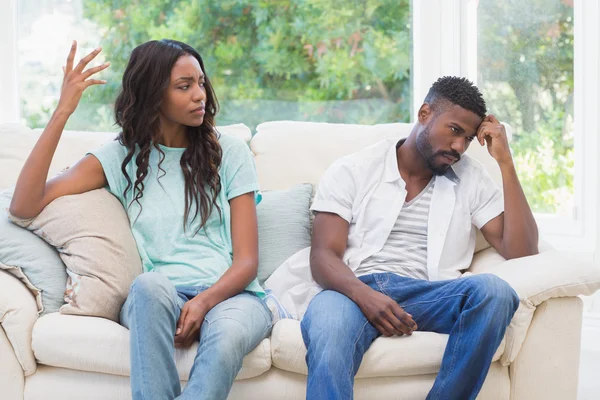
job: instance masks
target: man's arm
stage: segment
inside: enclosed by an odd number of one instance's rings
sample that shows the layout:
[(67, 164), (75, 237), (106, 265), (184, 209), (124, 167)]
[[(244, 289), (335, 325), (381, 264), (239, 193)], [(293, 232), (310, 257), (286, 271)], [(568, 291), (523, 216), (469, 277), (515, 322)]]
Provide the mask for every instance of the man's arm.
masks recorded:
[(536, 223), (518, 178), (508, 143), (504, 126), (491, 114), (485, 118), (480, 127), (477, 134), (480, 144), (487, 143), (488, 150), (500, 167), (503, 182), (504, 204), (504, 213), (491, 220), (482, 227), (481, 231), (486, 239), (504, 258), (509, 259), (533, 255), (538, 253), (538, 231)]
[(316, 282), (325, 289), (336, 291), (343, 294), (355, 302), (369, 321), (384, 336), (410, 334), (418, 328), (412, 317), (408, 314), (393, 300), (387, 296), (372, 289), (357, 278), (351, 270), (342, 260), (346, 249), (349, 231), (349, 223), (337, 214), (325, 212), (319, 212), (314, 219), (310, 261), (312, 275)]

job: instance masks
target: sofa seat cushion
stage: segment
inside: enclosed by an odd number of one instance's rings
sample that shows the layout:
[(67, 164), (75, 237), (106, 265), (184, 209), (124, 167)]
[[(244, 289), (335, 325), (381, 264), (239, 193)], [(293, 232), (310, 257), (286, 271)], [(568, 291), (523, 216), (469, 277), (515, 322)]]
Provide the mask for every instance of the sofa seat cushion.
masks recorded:
[[(365, 354), (357, 374), (356, 378), (395, 377), (433, 374), (438, 373), (449, 335), (430, 332), (414, 332), (411, 336), (397, 337), (378, 337)], [(274, 366), (280, 369), (295, 373), (307, 375), (307, 366), (305, 361), (306, 349), (302, 337), (299, 320), (285, 319), (276, 323), (273, 329), (271, 340), (272, 361)], [(499, 360), (504, 348), (504, 340), (492, 360)]]
[[(102, 318), (51, 313), (39, 318), (33, 327), (32, 344), (33, 351), (38, 363), (55, 367), (125, 376), (130, 376), (129, 330), (113, 321)], [(269, 370), (271, 365), (270, 339), (265, 339), (251, 352), (243, 360), (242, 368), (236, 379), (246, 379), (258, 376)], [(176, 349), (175, 359), (181, 381), (187, 381), (196, 354), (197, 342), (188, 349)]]

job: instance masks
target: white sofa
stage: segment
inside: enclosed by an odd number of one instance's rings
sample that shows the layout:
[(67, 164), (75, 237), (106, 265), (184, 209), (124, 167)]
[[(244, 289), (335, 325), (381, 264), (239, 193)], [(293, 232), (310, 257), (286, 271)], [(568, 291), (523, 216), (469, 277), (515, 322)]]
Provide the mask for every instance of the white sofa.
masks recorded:
[[(125, 328), (109, 320), (52, 313), (38, 319), (38, 309), (33, 294), (15, 277), (0, 270), (0, 398), (5, 400), (64, 399), (130, 399), (129, 378), (129, 335)], [(522, 400), (575, 399), (577, 393), (582, 307), (579, 297), (550, 298), (532, 309), (533, 320), (527, 321), (525, 341), (508, 349), (505, 340), (498, 351), (479, 397), (484, 400)], [(308, 182), (317, 184), (320, 176), (333, 160), (386, 137), (404, 137), (410, 132), (411, 124), (390, 124), (370, 126), (275, 122), (260, 124), (254, 137), (243, 124), (230, 131), (247, 140), (256, 156), (257, 168), (262, 189), (284, 189), (296, 184)], [(424, 399), (432, 385), (439, 367), (447, 339), (446, 335), (417, 331), (412, 337), (378, 338), (365, 356), (355, 382), (355, 399)], [(304, 399), (307, 368), (304, 360), (305, 352), (298, 321), (283, 320), (275, 325), (271, 336), (246, 357), (241, 371), (231, 391), (230, 399)], [(15, 183), (20, 168), (39, 132), (13, 125), (0, 125), (0, 190)], [(51, 170), (52, 174), (77, 160), (88, 150), (112, 139), (115, 134), (65, 132)], [(471, 272), (497, 272), (503, 268), (504, 260), (479, 237)], [(495, 179), (500, 182), (499, 170), (485, 150), (473, 144), (468, 152), (483, 163)], [(187, 351), (177, 351), (177, 363), (182, 382), (187, 380), (195, 351), (195, 347)], [(525, 279), (544, 283), (547, 266), (538, 265), (533, 256), (526, 264)]]

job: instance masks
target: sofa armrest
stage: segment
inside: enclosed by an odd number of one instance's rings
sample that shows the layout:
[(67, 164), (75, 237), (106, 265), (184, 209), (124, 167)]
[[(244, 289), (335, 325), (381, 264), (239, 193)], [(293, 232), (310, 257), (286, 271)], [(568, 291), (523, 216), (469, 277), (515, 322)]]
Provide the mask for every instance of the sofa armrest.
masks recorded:
[(591, 295), (600, 288), (600, 268), (597, 264), (578, 261), (546, 246), (541, 246), (541, 253), (537, 255), (510, 260), (505, 260), (492, 248), (482, 251), (476, 255), (470, 269), (464, 275), (487, 273), (493, 274), (501, 278), (511, 285), (520, 298), (520, 304), (506, 332), (506, 347), (501, 359), (502, 365), (508, 365), (515, 360), (526, 338), (536, 307), (549, 299), (582, 295)]
[(582, 323), (582, 315), (583, 305), (581, 299), (577, 297), (548, 299), (537, 307), (526, 337), (518, 356), (515, 361), (511, 363), (509, 368), (511, 388), (511, 400), (577, 399)]
[(0, 270), (0, 323), (12, 347), (16, 357), (23, 370), (24, 375), (28, 376), (32, 374), (36, 371), (37, 365), (31, 345), (33, 326), (37, 320), (38, 316), (38, 309), (35, 298), (22, 282), (12, 275), (4, 271)]

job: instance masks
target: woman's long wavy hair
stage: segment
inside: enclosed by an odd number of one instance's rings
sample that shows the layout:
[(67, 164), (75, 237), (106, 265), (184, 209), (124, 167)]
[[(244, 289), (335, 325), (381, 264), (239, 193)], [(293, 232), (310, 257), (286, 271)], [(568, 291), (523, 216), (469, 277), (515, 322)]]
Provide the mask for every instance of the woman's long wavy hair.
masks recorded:
[[(141, 207), (140, 200), (143, 196), (144, 180), (148, 174), (150, 153), (153, 147), (160, 153), (158, 169), (164, 174), (166, 172), (160, 167), (165, 155), (158, 145), (161, 137), (159, 115), (159, 109), (162, 103), (164, 94), (170, 83), (171, 71), (174, 65), (180, 57), (190, 55), (197, 59), (205, 76), (206, 103), (203, 124), (197, 127), (187, 126), (188, 146), (182, 155), (180, 163), (184, 175), (185, 187), (185, 198), (184, 229), (186, 229), (189, 217), (192, 212), (192, 204), (195, 205), (192, 222), (200, 215), (200, 226), (196, 232), (205, 225), (214, 208), (221, 212), (217, 204), (217, 197), (221, 189), (219, 172), (222, 156), (222, 152), (215, 127), (215, 117), (220, 106), (205, 70), (202, 58), (190, 45), (177, 41), (164, 39), (159, 41), (149, 41), (135, 48), (132, 52), (122, 80), (122, 90), (116, 99), (115, 108), (116, 123), (122, 128), (117, 140), (129, 150), (120, 168), (127, 181), (123, 196), (133, 189), (134, 196), (129, 206), (135, 201)], [(127, 172), (126, 167), (134, 157), (137, 168), (134, 183)]]

